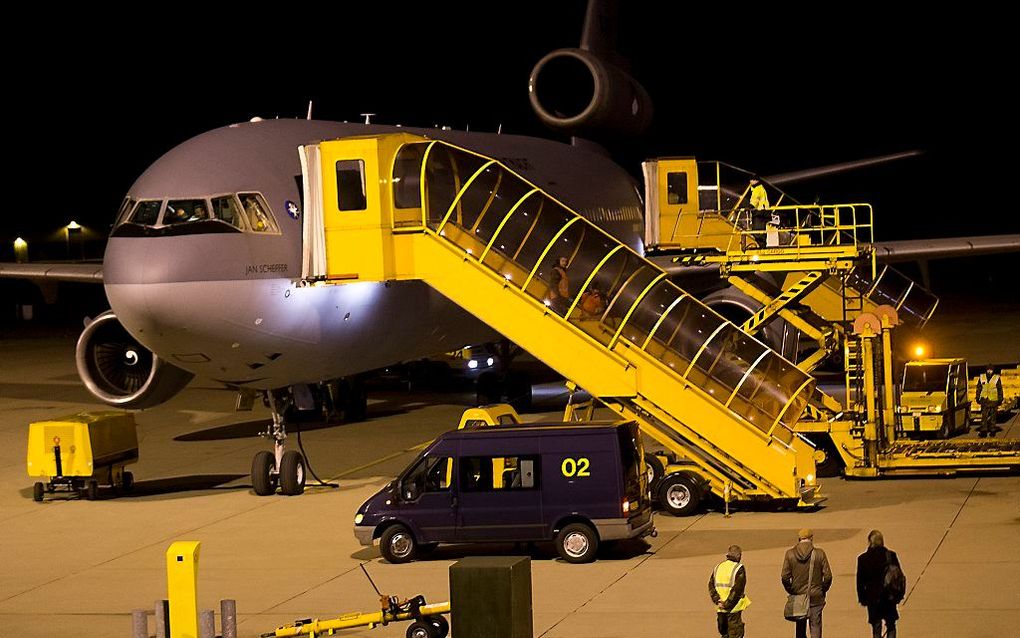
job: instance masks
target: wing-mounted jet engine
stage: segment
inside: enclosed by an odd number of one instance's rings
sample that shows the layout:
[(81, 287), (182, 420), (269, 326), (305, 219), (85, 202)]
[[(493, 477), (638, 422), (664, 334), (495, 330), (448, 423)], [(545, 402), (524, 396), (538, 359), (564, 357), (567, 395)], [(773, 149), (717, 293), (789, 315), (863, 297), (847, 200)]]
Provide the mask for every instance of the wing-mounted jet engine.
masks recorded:
[(182, 390), (195, 375), (168, 363), (134, 339), (120, 323), (111, 309), (101, 314), (88, 324), (78, 339), (76, 350), (76, 364), (79, 375), (89, 392), (102, 401), (115, 407), (127, 409), (143, 409), (158, 405), (168, 400)]

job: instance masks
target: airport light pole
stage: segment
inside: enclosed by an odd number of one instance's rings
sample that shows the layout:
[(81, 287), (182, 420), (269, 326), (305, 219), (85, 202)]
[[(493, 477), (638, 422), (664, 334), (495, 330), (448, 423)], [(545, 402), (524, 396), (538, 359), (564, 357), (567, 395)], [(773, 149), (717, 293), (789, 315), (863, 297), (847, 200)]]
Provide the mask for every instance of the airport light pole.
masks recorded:
[(28, 261), (28, 245), (26, 241), (20, 237), (18, 237), (13, 241), (15, 260), (16, 263), (24, 263)]
[(82, 233), (82, 227), (76, 221), (72, 220), (65, 228), (65, 232), (67, 252), (67, 259), (71, 260), (71, 236), (73, 232), (80, 237)]

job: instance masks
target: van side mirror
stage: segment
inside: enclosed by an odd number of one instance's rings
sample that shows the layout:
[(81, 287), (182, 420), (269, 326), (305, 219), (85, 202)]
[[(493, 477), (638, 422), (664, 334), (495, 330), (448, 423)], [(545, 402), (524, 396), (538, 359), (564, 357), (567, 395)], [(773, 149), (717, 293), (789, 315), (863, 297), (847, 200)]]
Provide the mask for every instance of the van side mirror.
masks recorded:
[(409, 501), (417, 500), (421, 494), (421, 490), (415, 481), (412, 481), (401, 484), (401, 495), (404, 500)]

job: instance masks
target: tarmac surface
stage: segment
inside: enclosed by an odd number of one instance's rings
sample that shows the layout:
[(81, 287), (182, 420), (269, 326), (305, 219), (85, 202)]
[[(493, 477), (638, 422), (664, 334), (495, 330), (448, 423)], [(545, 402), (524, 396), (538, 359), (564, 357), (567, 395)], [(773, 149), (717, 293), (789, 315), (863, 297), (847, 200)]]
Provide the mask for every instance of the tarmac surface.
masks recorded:
[[(130, 637), (132, 608), (147, 608), (166, 595), (164, 552), (174, 540), (201, 540), (199, 607), (217, 610), (220, 598), (237, 599), (240, 636), (255, 636), (295, 619), (377, 609), (377, 597), (357, 566), (364, 563), (381, 590), (404, 597), (423, 593), (429, 601), (448, 600), (448, 568), (462, 556), (513, 552), (513, 546), (443, 547), (430, 560), (392, 566), (380, 558), (377, 548), (360, 547), (352, 535), (353, 513), (362, 502), (401, 470), (427, 441), (456, 424), (469, 396), (416, 394), (396, 390), (372, 394), (367, 422), (308, 426), (301, 438), (317, 473), (340, 482), (340, 488), (312, 488), (300, 497), (257, 497), (251, 491), (248, 476), (252, 455), (270, 446), (255, 435), (269, 419), (266, 410), (235, 414), (233, 393), (200, 380), (165, 405), (138, 414), (141, 460), (132, 468), (138, 485), (130, 496), (89, 501), (63, 498), (35, 504), (25, 466), (27, 423), (100, 407), (79, 383), (73, 364), (72, 337), (0, 338), (0, 636)], [(1018, 635), (1020, 611), (1020, 476), (971, 476), (958, 478), (869, 481), (824, 480), (827, 505), (816, 512), (736, 511), (730, 519), (715, 511), (683, 519), (657, 514), (658, 538), (622, 546), (591, 565), (563, 564), (550, 548), (539, 547), (532, 555), (535, 637), (715, 636), (715, 614), (707, 593), (708, 574), (732, 542), (743, 546), (752, 606), (743, 614), (750, 636), (792, 634), (793, 626), (781, 617), (785, 595), (779, 582), (781, 559), (802, 526), (814, 529), (816, 544), (827, 551), (835, 578), (824, 613), (827, 636), (869, 636), (865, 610), (857, 605), (854, 580), (856, 556), (866, 548), (868, 531), (878, 528), (899, 556), (910, 587), (901, 609), (900, 636), (975, 637)], [(350, 636), (403, 637), (406, 625), (342, 633)], [(1003, 437), (1020, 438), (1020, 416), (1003, 424)]]

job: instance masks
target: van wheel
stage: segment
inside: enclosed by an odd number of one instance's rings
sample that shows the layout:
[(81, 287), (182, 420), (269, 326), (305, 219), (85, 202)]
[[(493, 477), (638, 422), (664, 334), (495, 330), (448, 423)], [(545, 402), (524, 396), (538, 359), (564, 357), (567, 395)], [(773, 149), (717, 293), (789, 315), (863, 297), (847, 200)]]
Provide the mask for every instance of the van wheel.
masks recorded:
[(405, 526), (397, 524), (387, 528), (383, 533), (380, 540), (380, 550), (384, 558), (391, 563), (397, 564), (409, 562), (416, 557), (417, 543), (412, 533)]
[(285, 452), (281, 460), (281, 466), (279, 476), (280, 485), (282, 494), (287, 495), (299, 495), (303, 493), (305, 482), (305, 464), (302, 456), (298, 451), (291, 450)]
[(665, 510), (674, 516), (687, 516), (695, 513), (700, 505), (703, 496), (701, 487), (692, 476), (680, 473), (675, 473), (664, 478), (659, 490), (659, 500)]
[(556, 543), (557, 551), (562, 559), (571, 563), (585, 563), (594, 561), (598, 548), (599, 542), (597, 534), (590, 526), (582, 523), (573, 523), (564, 527), (557, 536)]
[(655, 492), (657, 482), (664, 476), (664, 467), (658, 457), (651, 453), (645, 453), (644, 460), (646, 468), (647, 486), (649, 490)]

